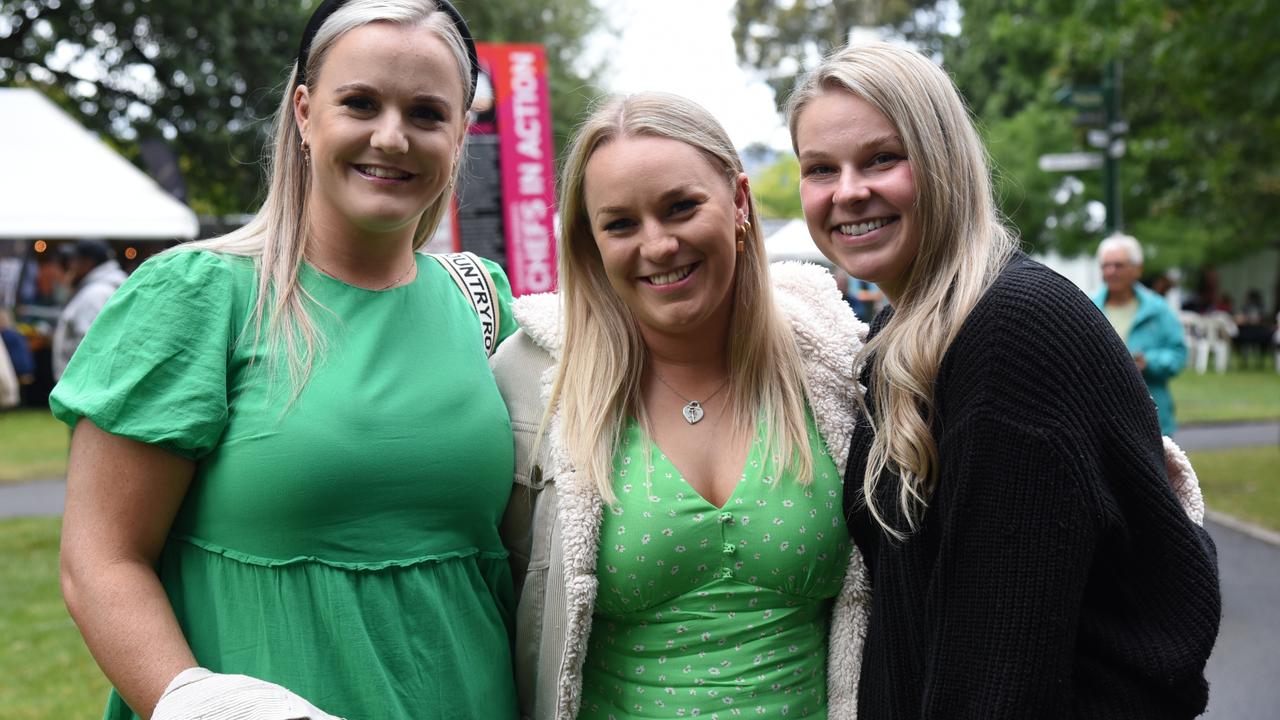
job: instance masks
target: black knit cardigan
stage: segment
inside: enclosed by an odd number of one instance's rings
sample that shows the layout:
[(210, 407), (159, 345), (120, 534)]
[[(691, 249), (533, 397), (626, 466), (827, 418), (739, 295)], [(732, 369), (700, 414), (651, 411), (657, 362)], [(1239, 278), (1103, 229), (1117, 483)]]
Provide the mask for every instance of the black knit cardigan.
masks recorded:
[[(932, 427), (940, 464), (938, 482), (920, 528), (904, 541), (894, 540), (877, 525), (863, 502), (863, 477), (873, 433), (865, 422), (855, 431), (845, 481), (845, 507), (852, 536), (867, 560), (872, 580), (873, 602), (859, 688), (859, 717), (866, 720), (1111, 718), (1172, 720), (1197, 716), (1206, 708), (1208, 690), (1203, 671), (1217, 633), (1221, 612), (1215, 549), (1207, 534), (1189, 519), (1168, 485), (1155, 406), (1124, 346), (1102, 314), (1073, 284), (1041, 265), (1018, 254), (979, 302), (944, 357), (934, 388), (936, 415)], [(900, 528), (907, 527), (897, 505), (898, 479), (890, 474), (880, 484), (878, 507)], [(892, 316), (888, 310), (876, 319), (873, 334)]]

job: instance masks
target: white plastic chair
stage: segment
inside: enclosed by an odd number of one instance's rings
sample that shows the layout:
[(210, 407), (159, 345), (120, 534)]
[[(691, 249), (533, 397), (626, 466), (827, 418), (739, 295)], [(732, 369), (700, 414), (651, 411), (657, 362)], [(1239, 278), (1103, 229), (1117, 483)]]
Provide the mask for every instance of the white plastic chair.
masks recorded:
[(1203, 336), (1195, 347), (1195, 366), (1197, 373), (1203, 374), (1207, 371), (1210, 353), (1214, 356), (1214, 368), (1217, 373), (1225, 373), (1229, 364), (1231, 349), (1231, 341), (1238, 333), (1238, 329), (1230, 314), (1220, 311), (1215, 311), (1199, 317)]
[(1184, 331), (1184, 340), (1188, 350), (1188, 354), (1197, 372), (1202, 375), (1205, 371), (1201, 363), (1201, 348), (1204, 347), (1204, 364), (1207, 365), (1207, 354), (1206, 331), (1202, 316), (1197, 313), (1189, 311), (1181, 311), (1178, 315)]
[(1276, 322), (1277, 328), (1272, 340), (1275, 358), (1276, 371), (1280, 374), (1280, 313), (1277, 313), (1276, 318)]

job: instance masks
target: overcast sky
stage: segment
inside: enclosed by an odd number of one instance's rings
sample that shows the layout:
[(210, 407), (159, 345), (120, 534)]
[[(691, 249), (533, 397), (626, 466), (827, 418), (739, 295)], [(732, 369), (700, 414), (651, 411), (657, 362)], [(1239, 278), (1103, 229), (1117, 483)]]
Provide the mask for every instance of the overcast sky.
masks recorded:
[(603, 32), (594, 37), (590, 50), (603, 56), (608, 67), (604, 79), (607, 89), (617, 92), (659, 90), (681, 94), (702, 104), (722, 123), (739, 149), (753, 142), (763, 142), (785, 150), (790, 143), (775, 108), (772, 90), (737, 66), (734, 44), (731, 36), (733, 0), (599, 0), (616, 35)]

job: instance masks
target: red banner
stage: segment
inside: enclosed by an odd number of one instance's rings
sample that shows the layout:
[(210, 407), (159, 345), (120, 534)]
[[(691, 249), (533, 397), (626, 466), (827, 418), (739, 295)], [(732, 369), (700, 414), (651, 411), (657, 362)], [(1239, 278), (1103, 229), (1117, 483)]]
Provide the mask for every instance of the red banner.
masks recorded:
[[(556, 285), (554, 218), (554, 157), (545, 54), (541, 45), (490, 44), (480, 43), (477, 47), (482, 67), (488, 73), (495, 105), (492, 117), (499, 140), (502, 220), (506, 254), (506, 269), (515, 295), (552, 291)], [(484, 118), (477, 117), (477, 130), (494, 132), (484, 126)]]

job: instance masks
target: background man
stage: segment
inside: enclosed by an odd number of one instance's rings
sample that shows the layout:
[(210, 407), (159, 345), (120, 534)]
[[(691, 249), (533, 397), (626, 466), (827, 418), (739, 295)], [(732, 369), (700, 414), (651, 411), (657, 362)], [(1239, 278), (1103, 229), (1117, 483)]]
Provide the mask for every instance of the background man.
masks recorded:
[(1143, 249), (1133, 236), (1115, 234), (1103, 240), (1098, 249), (1097, 254), (1106, 287), (1094, 297), (1095, 304), (1102, 310), (1130, 351), (1157, 406), (1162, 433), (1172, 435), (1176, 428), (1173, 400), (1168, 388), (1168, 381), (1182, 370), (1186, 362), (1187, 352), (1181, 323), (1162, 296), (1138, 283), (1143, 267)]
[(103, 241), (87, 239), (77, 242), (71, 255), (68, 270), (74, 292), (61, 314), (54, 333), (52, 350), (53, 373), (55, 381), (60, 378), (70, 359), (92, 323), (110, 297), (126, 278), (125, 273), (113, 258), (111, 248)]

